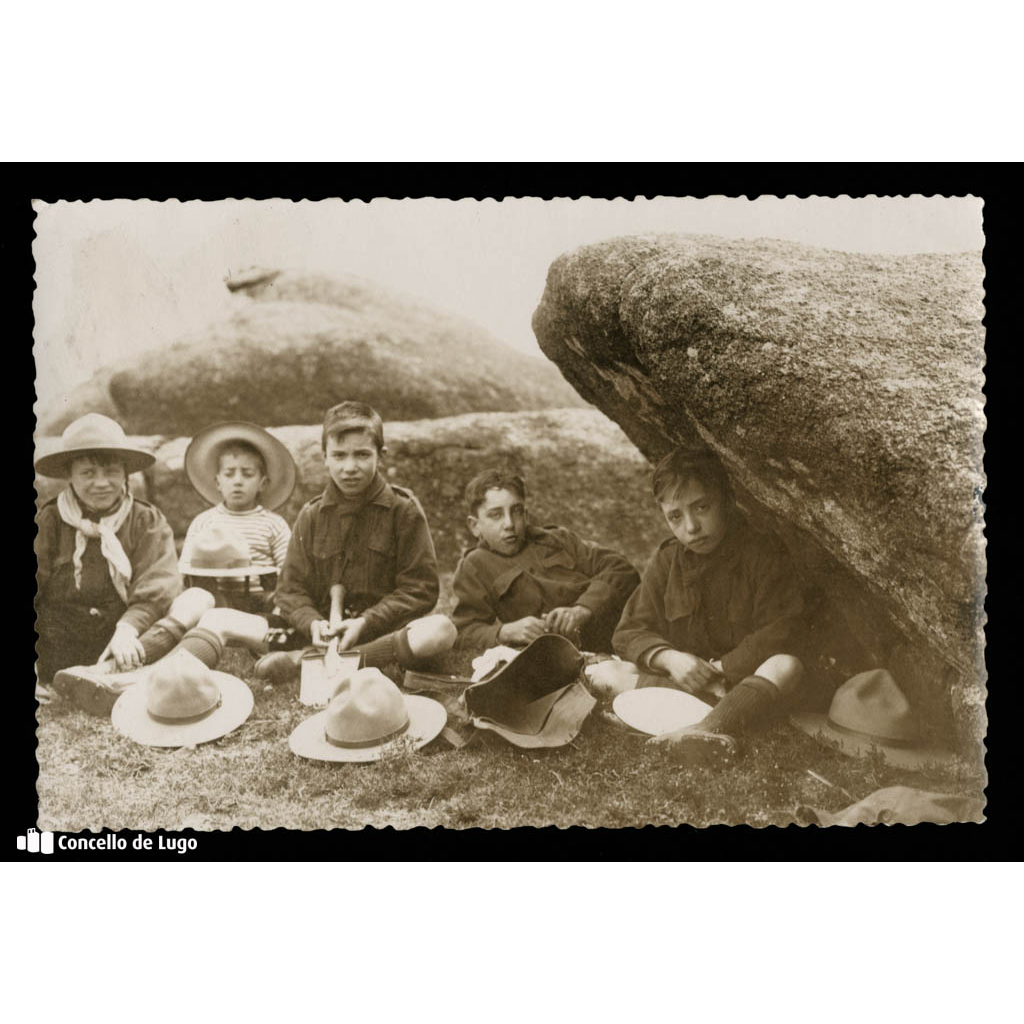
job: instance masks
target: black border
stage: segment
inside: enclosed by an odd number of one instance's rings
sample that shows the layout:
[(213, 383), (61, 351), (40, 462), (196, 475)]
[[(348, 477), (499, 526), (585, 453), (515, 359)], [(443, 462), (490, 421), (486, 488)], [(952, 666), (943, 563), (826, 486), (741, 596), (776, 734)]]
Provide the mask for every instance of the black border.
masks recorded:
[[(33, 199), (148, 198), (156, 199), (413, 197), (588, 196), (602, 198), (666, 195), (976, 195), (985, 199), (987, 397), (986, 470), (991, 480), (1007, 437), (1013, 443), (1020, 430), (1005, 417), (1007, 390), (1016, 386), (1008, 329), (1009, 266), (1007, 238), (1018, 237), (1019, 212), (1012, 167), (987, 164), (357, 164), (20, 164), (7, 167), (0, 242), (6, 288), (8, 368), (13, 384), (4, 406), (17, 452), (15, 478), (25, 474), (25, 491), (16, 485), (12, 539), (24, 530), (33, 496), (31, 431), (33, 391), (23, 383), (35, 379), (31, 356)], [(1012, 606), (1004, 591), (1013, 568), (991, 543), (1012, 501), (1003, 489), (1001, 506), (993, 499), (991, 483), (986, 493), (988, 553), (989, 776), (987, 820), (984, 824), (851, 829), (716, 827), (707, 828), (452, 830), (434, 829), (313, 832), (265, 831), (198, 833), (199, 851), (188, 855), (107, 851), (44, 858), (45, 862), (104, 860), (383, 860), (614, 860), (813, 861), (842, 859), (880, 861), (1002, 860), (1011, 858), (1010, 825), (1012, 803), (1006, 746), (1008, 729), (1020, 719), (1011, 706), (1020, 684), (1006, 664), (1005, 625)], [(32, 676), (31, 645), (21, 640), (7, 646), (9, 674), (8, 784), (5, 788), (6, 819), (17, 836), (36, 820), (35, 731), (17, 725), (35, 719), (31, 689), (20, 682)], [(9, 571), (8, 636), (24, 637), (33, 631), (32, 603), (21, 592), (34, 580), (34, 558), (27, 540), (11, 543), (15, 556)], [(6, 860), (25, 860), (9, 837)]]

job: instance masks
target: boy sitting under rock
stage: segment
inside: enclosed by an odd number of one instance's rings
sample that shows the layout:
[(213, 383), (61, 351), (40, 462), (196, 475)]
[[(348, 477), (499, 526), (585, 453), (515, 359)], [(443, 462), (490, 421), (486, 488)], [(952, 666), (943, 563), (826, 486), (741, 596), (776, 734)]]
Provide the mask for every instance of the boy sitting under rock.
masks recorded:
[(38, 699), (46, 703), (53, 675), (66, 666), (110, 657), (113, 664), (125, 670), (141, 664), (145, 654), (138, 638), (167, 610), (182, 588), (171, 529), (159, 509), (133, 496), (128, 485), (129, 475), (152, 464), (154, 456), (129, 444), (119, 423), (93, 412), (73, 421), (62, 434), (61, 449), (35, 460), (36, 471), (43, 475), (67, 479), (67, 487), (38, 511), (35, 545), (37, 564)]
[[(322, 433), (322, 450), (329, 479), (323, 493), (304, 505), (297, 518), (276, 593), (277, 603), (299, 647), (310, 641), (321, 647), (337, 634), (340, 650), (361, 651), (366, 666), (377, 667), (394, 662), (413, 669), (426, 658), (449, 651), (455, 640), (455, 629), (447, 616), (431, 613), (440, 592), (434, 545), (420, 504), (409, 491), (388, 484), (378, 470), (386, 451), (381, 416), (367, 404), (347, 401), (327, 410)], [(277, 682), (297, 674), (301, 650), (272, 652), (257, 663), (257, 676)], [(344, 585), (345, 609), (343, 622), (332, 632), (328, 620), (331, 585)]]
[(797, 574), (780, 540), (752, 529), (734, 503), (726, 471), (714, 453), (705, 448), (677, 449), (658, 464), (652, 477), (652, 489), (673, 535), (658, 548), (622, 615), (612, 640), (616, 653), (638, 666), (639, 672), (596, 674), (591, 683), (611, 695), (639, 685), (673, 686), (702, 697), (724, 694), (701, 723), (657, 737), (653, 742), (664, 745), (673, 758), (688, 764), (706, 764), (735, 752), (735, 736), (762, 723), (781, 699), (795, 692), (803, 672), (802, 663), (792, 653), (804, 604)]
[[(191, 441), (184, 457), (185, 472), (194, 489), (213, 506), (195, 516), (186, 533), (179, 564), (187, 585), (211, 589), (220, 605), (262, 614), (272, 610), (274, 582), (283, 565), (291, 534), (287, 522), (273, 510), (288, 500), (296, 483), (296, 468), (288, 448), (262, 428), (252, 423), (236, 421), (216, 424), (202, 430)], [(255, 573), (244, 576), (235, 572), (229, 577), (214, 577), (200, 566), (192, 573), (197, 538), (205, 531), (219, 529), (239, 534), (245, 540)]]
[(467, 523), (478, 544), (463, 555), (455, 572), (453, 587), (457, 601), (453, 615), (460, 647), (488, 648), (503, 644), (525, 646), (544, 633), (561, 633), (586, 651), (610, 651), (612, 632), (626, 601), (640, 580), (636, 570), (623, 555), (584, 540), (564, 527), (535, 528), (528, 523), (524, 480), (520, 476), (490, 469), (471, 479), (465, 491), (469, 512)]

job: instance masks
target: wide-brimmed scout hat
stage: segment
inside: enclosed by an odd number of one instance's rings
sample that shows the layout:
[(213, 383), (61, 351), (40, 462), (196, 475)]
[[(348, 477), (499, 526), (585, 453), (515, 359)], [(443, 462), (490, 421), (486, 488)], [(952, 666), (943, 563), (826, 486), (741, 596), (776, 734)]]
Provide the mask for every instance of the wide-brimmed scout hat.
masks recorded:
[(830, 740), (839, 744), (842, 753), (853, 756), (869, 754), (877, 749), (890, 764), (902, 767), (914, 767), (924, 763), (949, 760), (950, 752), (923, 745), (915, 717), (906, 698), (888, 671), (879, 669), (861, 673), (848, 680), (835, 693), (828, 714), (801, 713), (790, 716), (792, 723), (818, 740)]
[(128, 474), (147, 468), (155, 461), (155, 456), (151, 453), (130, 445), (120, 424), (108, 417), (97, 413), (88, 413), (69, 424), (62, 434), (59, 449), (38, 458), (35, 462), (36, 472), (47, 477), (65, 478), (74, 459), (91, 455), (99, 455), (115, 457), (122, 461)]
[(128, 687), (115, 702), (111, 714), (112, 724), (122, 733), (141, 744), (160, 747), (190, 746), (214, 740), (231, 732), (247, 719), (253, 708), (253, 693), (242, 680), (230, 674), (209, 669), (197, 658), (185, 651), (178, 651), (155, 665), (147, 680)]
[(537, 638), (510, 662), (490, 676), (470, 686), (465, 692), (466, 704), (473, 726), (493, 732), (517, 746), (526, 748), (557, 747), (570, 742), (578, 733), (584, 720), (596, 704), (596, 699), (587, 691), (580, 678), (584, 657), (569, 640), (558, 634), (545, 634)]
[(697, 724), (710, 712), (711, 706), (690, 693), (675, 688), (654, 686), (630, 690), (617, 695), (612, 706), (616, 716), (633, 729), (651, 735), (657, 735)]
[(325, 710), (305, 720), (290, 734), (289, 745), (294, 754), (310, 759), (339, 762), (368, 762), (380, 759), (385, 745), (400, 739), (411, 741), (415, 748), (420, 748), (437, 736), (446, 725), (447, 713), (441, 704), (430, 698), (402, 693), (397, 686), (376, 668), (365, 668), (357, 671), (342, 683)]
[(213, 506), (223, 500), (216, 483), (219, 455), (222, 447), (231, 442), (242, 441), (256, 448), (263, 457), (269, 482), (258, 498), (265, 508), (274, 509), (285, 503), (294, 491), (297, 475), (295, 463), (286, 446), (258, 425), (244, 421), (226, 421), (206, 427), (193, 437), (184, 456), (184, 470), (194, 489)]
[(193, 539), (188, 561), (181, 560), (179, 568), (182, 575), (217, 577), (249, 577), (278, 572), (275, 566), (253, 565), (248, 544), (240, 534), (219, 524), (212, 524)]

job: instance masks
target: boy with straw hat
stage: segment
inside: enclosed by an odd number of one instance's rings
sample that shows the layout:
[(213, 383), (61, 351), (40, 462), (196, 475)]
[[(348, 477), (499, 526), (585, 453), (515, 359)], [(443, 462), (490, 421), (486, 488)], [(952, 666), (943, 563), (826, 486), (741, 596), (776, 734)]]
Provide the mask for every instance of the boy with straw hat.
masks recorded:
[(43, 476), (66, 479), (67, 487), (38, 511), (35, 547), (38, 562), (36, 608), (37, 615), (38, 697), (45, 702), (49, 696), (48, 686), (57, 671), (66, 666), (110, 658), (121, 671), (138, 667), (146, 658), (139, 637), (163, 616), (182, 589), (171, 528), (158, 508), (134, 496), (128, 488), (129, 475), (153, 464), (154, 455), (129, 444), (121, 425), (107, 417), (93, 412), (73, 421), (63, 433), (59, 449), (35, 460), (36, 471)]
[[(296, 482), (296, 466), (287, 448), (263, 428), (245, 421), (230, 421), (209, 426), (194, 436), (184, 456), (184, 471), (194, 489), (213, 506), (198, 514), (188, 527), (182, 550), (179, 566), (188, 583), (209, 589), (218, 597), (218, 603), (245, 611), (264, 613), (273, 610), (273, 587), (284, 561), (291, 533), (285, 518), (272, 511), (289, 499)], [(197, 538), (210, 529), (239, 535), (246, 541), (254, 572), (246, 576), (231, 572), (218, 577), (193, 565)]]

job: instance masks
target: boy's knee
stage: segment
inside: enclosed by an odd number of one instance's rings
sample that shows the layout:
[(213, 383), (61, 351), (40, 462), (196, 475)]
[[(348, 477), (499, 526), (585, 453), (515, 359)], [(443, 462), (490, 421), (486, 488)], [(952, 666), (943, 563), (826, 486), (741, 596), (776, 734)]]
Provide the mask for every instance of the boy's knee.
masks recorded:
[(197, 624), (198, 628), (205, 629), (218, 635), (221, 640), (225, 640), (225, 633), (230, 631), (233, 610), (222, 608), (210, 608), (202, 614)]
[(215, 599), (212, 593), (202, 588), (196, 587), (190, 587), (174, 598), (167, 614), (187, 628), (195, 626), (199, 621), (203, 614), (213, 609), (215, 605)]
[(229, 608), (215, 608), (204, 611), (198, 622), (198, 627), (208, 630), (216, 634), (224, 643), (237, 642), (249, 645), (258, 644), (265, 636), (268, 628), (266, 620), (260, 616)]
[(800, 660), (794, 656), (783, 654), (770, 656), (757, 670), (755, 674), (772, 682), (782, 695), (787, 695), (793, 692), (799, 684), (804, 672), (804, 668)]
[(407, 628), (407, 635), (410, 648), (414, 655), (422, 657), (446, 652), (452, 648), (457, 636), (456, 627), (446, 615), (434, 614), (413, 621)]

